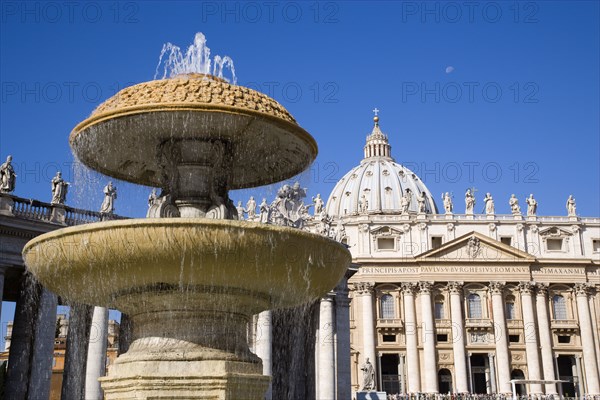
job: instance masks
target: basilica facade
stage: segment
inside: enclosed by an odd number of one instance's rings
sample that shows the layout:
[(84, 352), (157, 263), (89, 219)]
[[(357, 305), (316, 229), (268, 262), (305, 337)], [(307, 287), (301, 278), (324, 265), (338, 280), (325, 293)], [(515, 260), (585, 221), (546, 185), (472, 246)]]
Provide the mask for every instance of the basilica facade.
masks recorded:
[[(363, 160), (337, 183), (326, 204), (326, 213), (337, 227), (336, 235), (352, 252), (355, 274), (348, 279), (350, 349), (349, 378), (353, 395), (368, 385), (361, 369), (368, 360), (375, 369), (374, 385), (377, 390), (393, 393), (512, 393), (511, 380), (518, 393), (575, 396), (600, 395), (600, 218), (584, 218), (576, 215), (574, 198), (569, 198), (564, 216), (537, 216), (537, 201), (531, 196), (522, 212), (516, 198), (510, 200), (511, 215), (496, 214), (492, 195), (485, 196), (485, 214), (474, 214), (474, 197), (470, 190), (465, 195), (465, 202), (455, 206), (447, 193), (439, 210), (433, 197), (419, 177), (393, 160), (388, 139), (379, 126), (379, 118), (375, 117), (374, 127), (366, 142)], [(337, 352), (336, 366), (345, 372), (347, 364)], [(316, 357), (317, 371), (325, 368)], [(343, 312), (344, 307), (335, 307), (336, 312)], [(345, 378), (338, 372), (337, 381)]]

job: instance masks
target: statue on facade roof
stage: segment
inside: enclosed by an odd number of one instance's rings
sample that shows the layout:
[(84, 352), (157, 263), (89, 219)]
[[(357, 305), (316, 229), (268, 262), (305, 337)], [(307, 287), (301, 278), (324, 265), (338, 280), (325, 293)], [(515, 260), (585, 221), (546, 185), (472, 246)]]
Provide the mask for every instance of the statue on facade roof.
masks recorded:
[(512, 214), (515, 215), (520, 215), (521, 213), (521, 211), (518, 200), (515, 195), (516, 194), (512, 194), (509, 200), (509, 205), (511, 209)]
[(369, 205), (368, 200), (365, 194), (363, 193), (359, 201), (359, 213), (366, 213), (368, 210)]
[[(248, 215), (248, 220), (254, 220), (256, 216), (256, 202), (253, 196), (250, 196), (250, 198), (246, 204), (246, 211)], [(239, 210), (238, 213), (239, 215)]]
[(15, 188), (16, 176), (14, 169), (12, 165), (12, 156), (8, 155), (5, 163), (0, 166), (0, 193), (8, 193), (13, 192)]
[(70, 184), (62, 179), (61, 171), (58, 171), (55, 177), (51, 180), (52, 197), (51, 204), (65, 204), (68, 187)]
[(535, 216), (537, 212), (537, 209), (538, 203), (536, 199), (534, 199), (533, 194), (530, 194), (530, 195), (526, 200), (528, 206), (527, 209), (527, 216)]
[(495, 207), (493, 198), (489, 192), (488, 192), (484, 198), (485, 209), (485, 213), (489, 215), (494, 214), (495, 212)]
[(576, 202), (572, 195), (569, 195), (569, 197), (566, 203), (566, 205), (568, 216), (576, 216)]
[(263, 223), (268, 223), (269, 221), (269, 206), (267, 202), (266, 203), (266, 198), (263, 198), (261, 203), (259, 207), (260, 211), (260, 222)]
[(337, 225), (335, 231), (335, 235), (334, 239), (339, 242), (342, 242), (346, 235), (346, 233), (344, 225), (342, 223), (341, 219), (338, 219)]
[(425, 213), (426, 211), (426, 195), (425, 191), (423, 191), (419, 194), (418, 194), (416, 198), (418, 206), (418, 212), (421, 213)]
[(156, 188), (153, 188), (148, 198), (148, 206), (149, 208), (157, 202), (158, 197), (156, 192)]
[(277, 191), (277, 197), (270, 207), (269, 217), (269, 221), (275, 225), (296, 227), (302, 229), (306, 221), (309, 217), (308, 210), (312, 205), (305, 205), (303, 199), (306, 195), (306, 189), (300, 188), (300, 184), (297, 182), (292, 186), (285, 184)]
[(108, 182), (108, 184), (104, 187), (103, 191), (105, 196), (100, 209), (100, 213), (107, 214), (112, 214), (114, 210), (114, 201), (117, 197), (117, 188), (113, 186), (112, 182)]
[(408, 214), (408, 213), (412, 198), (412, 194), (411, 190), (407, 188), (401, 199), (401, 214)]
[(465, 214), (471, 215), (474, 214), (475, 199), (474, 194), (471, 189), (467, 189), (466, 193), (465, 194)]
[(452, 198), (449, 192), (447, 192), (444, 194), (443, 192), (442, 196), (445, 212), (447, 214), (451, 214), (453, 210), (453, 205)]
[(236, 209), (237, 210), (238, 220), (244, 220), (244, 216), (245, 210), (243, 206), (242, 205), (242, 201), (238, 201)]
[(317, 194), (317, 196), (312, 198), (312, 200), (314, 204), (314, 214), (315, 216), (319, 215), (322, 211), (324, 206), (324, 203), (322, 199), (320, 194)]

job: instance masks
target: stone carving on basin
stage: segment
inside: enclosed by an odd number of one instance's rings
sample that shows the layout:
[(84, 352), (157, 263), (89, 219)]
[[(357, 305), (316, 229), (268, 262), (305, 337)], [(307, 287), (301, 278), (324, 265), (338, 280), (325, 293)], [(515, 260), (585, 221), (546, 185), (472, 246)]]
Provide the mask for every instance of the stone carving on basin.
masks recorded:
[(268, 309), (298, 305), (318, 297), (331, 290), (342, 277), (351, 259), (345, 246), (327, 238), (298, 229), (236, 220), (237, 212), (227, 191), (277, 182), (289, 178), (305, 169), (316, 158), (317, 148), (314, 139), (302, 129), (282, 106), (264, 95), (206, 75), (191, 75), (133, 85), (98, 107), (91, 116), (76, 127), (69, 138), (74, 153), (84, 164), (114, 178), (162, 188), (161, 196), (149, 199), (149, 218), (103, 222), (62, 229), (35, 238), (26, 245), (23, 254), (28, 267), (41, 283), (67, 300), (110, 307), (126, 312), (132, 320), (134, 341), (128, 352), (120, 356), (101, 382), (107, 399), (157, 399), (162, 398), (213, 399), (262, 399), (270, 378), (263, 376), (260, 360), (247, 349), (246, 324), (253, 314)]

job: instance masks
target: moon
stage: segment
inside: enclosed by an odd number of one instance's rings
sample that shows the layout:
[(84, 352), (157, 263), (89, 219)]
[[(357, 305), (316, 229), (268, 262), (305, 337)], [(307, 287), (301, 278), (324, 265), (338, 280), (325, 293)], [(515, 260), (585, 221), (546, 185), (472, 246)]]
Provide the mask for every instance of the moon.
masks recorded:
[(452, 73), (455, 69), (453, 66), (447, 66), (445, 70), (446, 74), (448, 74)]

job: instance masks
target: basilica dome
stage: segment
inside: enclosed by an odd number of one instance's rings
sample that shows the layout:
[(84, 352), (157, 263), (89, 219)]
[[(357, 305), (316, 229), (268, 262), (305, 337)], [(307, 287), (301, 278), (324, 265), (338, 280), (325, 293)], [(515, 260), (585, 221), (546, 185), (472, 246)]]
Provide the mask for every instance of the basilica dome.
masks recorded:
[(379, 117), (375, 116), (373, 130), (367, 137), (364, 149), (364, 157), (358, 166), (352, 169), (339, 180), (333, 190), (327, 202), (326, 211), (329, 216), (340, 217), (346, 215), (356, 215), (361, 213), (376, 214), (402, 214), (404, 210), (408, 209), (408, 213), (419, 213), (419, 196), (424, 204), (424, 212), (428, 214), (437, 213), (437, 208), (434, 200), (424, 183), (410, 170), (402, 165), (395, 162), (391, 155), (391, 148), (387, 136), (381, 130), (379, 126)]

